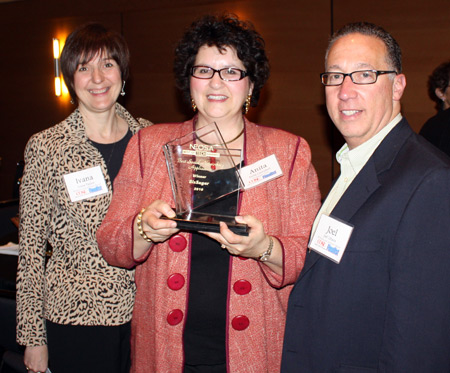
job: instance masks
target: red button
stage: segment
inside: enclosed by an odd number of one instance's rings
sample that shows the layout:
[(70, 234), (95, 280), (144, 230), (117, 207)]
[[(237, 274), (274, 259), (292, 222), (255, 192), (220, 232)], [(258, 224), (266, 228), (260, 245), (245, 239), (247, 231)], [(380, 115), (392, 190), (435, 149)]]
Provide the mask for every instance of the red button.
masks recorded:
[(169, 246), (172, 250), (176, 252), (180, 252), (184, 250), (185, 249), (187, 245), (187, 241), (183, 236), (179, 235), (175, 235), (169, 239)]
[(234, 283), (233, 288), (236, 293), (240, 295), (244, 295), (249, 293), (250, 292), (252, 287), (250, 282), (246, 280), (239, 280)]
[(168, 287), (172, 290), (177, 290), (181, 289), (184, 285), (185, 284), (185, 280), (184, 276), (178, 273), (177, 273), (170, 275), (167, 280)]
[(178, 324), (182, 321), (183, 317), (183, 312), (179, 309), (175, 309), (171, 311), (170, 311), (167, 317), (167, 322), (171, 325), (173, 326)]
[(234, 317), (232, 321), (232, 327), (236, 330), (241, 331), (246, 329), (249, 325), (249, 318), (243, 315), (239, 315), (239, 316)]

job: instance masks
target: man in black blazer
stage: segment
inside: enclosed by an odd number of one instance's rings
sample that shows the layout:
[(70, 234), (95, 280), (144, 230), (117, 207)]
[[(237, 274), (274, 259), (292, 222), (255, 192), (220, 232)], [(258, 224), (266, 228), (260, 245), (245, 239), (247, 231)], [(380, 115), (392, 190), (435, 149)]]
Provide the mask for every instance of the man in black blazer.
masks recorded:
[(347, 142), (336, 155), (341, 165), (341, 174), (328, 195), (315, 221), (304, 267), (291, 294), (288, 308), (281, 371), (298, 373), (359, 372), (437, 373), (450, 371), (450, 161), (414, 132), (400, 113), (400, 99), (407, 83), (402, 73), (400, 48), (392, 36), (380, 27), (367, 23), (356, 23), (345, 26), (333, 35), (326, 54), (326, 72), (320, 76), (325, 87), (327, 109), (332, 120)]

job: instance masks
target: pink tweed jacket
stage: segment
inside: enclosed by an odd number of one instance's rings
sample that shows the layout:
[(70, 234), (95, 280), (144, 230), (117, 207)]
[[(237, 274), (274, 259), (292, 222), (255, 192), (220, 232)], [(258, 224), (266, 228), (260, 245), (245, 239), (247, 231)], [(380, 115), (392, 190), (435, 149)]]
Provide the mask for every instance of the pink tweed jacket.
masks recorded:
[[(262, 126), (246, 121), (245, 126), (245, 164), (250, 164), (274, 153), (284, 173), (282, 177), (242, 193), (239, 215), (251, 214), (261, 220), (267, 233), (278, 238), (283, 245), (284, 269), (282, 277), (276, 274), (263, 264), (254, 260), (230, 256), (230, 268), (227, 309), (227, 362), (228, 372), (279, 372), (280, 367), (285, 318), (289, 293), (303, 265), (312, 223), (319, 206), (320, 198), (316, 173), (312, 165), (309, 146), (304, 139), (281, 130)], [(145, 256), (137, 260), (133, 260), (133, 221), (139, 211), (156, 199), (161, 199), (173, 205), (173, 198), (162, 149), (162, 144), (193, 131), (193, 120), (179, 124), (165, 124), (155, 125), (141, 131), (130, 141), (121, 170), (114, 184), (114, 196), (107, 215), (97, 235), (100, 250), (110, 264), (130, 268), (136, 267), (136, 279), (137, 291), (132, 323), (132, 372), (182, 372), (184, 359), (182, 338), (188, 301), (187, 297), (190, 271), (190, 254), (191, 234), (183, 232), (160, 244), (155, 244)], [(235, 285), (238, 280), (244, 280), (252, 286), (246, 290), (238, 289)]]

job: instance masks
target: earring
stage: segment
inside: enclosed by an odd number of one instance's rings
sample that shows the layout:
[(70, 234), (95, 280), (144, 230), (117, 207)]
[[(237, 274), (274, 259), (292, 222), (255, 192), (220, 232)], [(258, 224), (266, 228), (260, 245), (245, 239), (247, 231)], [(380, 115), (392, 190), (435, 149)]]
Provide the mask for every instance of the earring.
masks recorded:
[(244, 110), (244, 114), (247, 114), (250, 106), (251, 98), (252, 97), (249, 93), (245, 101)]
[(72, 99), (71, 98), (70, 102), (73, 106), (75, 103), (76, 102)]
[(125, 96), (125, 94), (126, 94), (124, 90), (125, 84), (127, 82), (123, 81), (123, 84), (122, 89), (120, 93), (121, 96)]
[(191, 106), (194, 112), (198, 111), (197, 110), (197, 107), (193, 98), (191, 98)]

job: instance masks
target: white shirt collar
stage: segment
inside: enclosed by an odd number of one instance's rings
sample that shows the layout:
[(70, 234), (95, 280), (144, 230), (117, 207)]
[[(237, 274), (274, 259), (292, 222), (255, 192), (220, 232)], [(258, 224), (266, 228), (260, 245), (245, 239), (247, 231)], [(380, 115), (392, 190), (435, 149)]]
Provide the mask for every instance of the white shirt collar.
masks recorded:
[(342, 146), (336, 154), (336, 158), (339, 164), (341, 164), (344, 157), (348, 157), (350, 163), (357, 174), (362, 168), (379, 145), (391, 130), (401, 121), (402, 117), (400, 112), (395, 118), (371, 138), (362, 144), (351, 150), (349, 150), (347, 142)]

